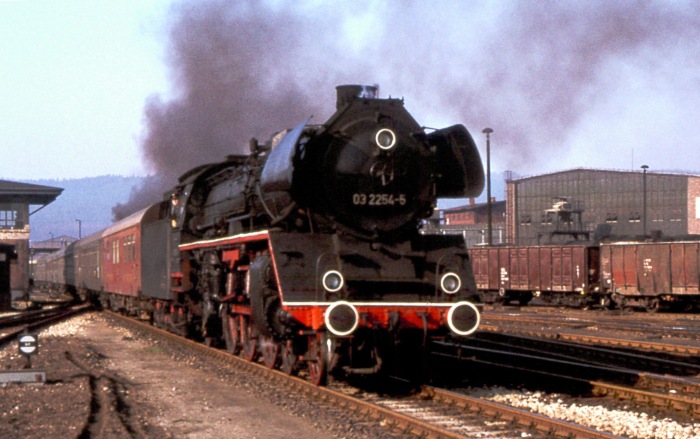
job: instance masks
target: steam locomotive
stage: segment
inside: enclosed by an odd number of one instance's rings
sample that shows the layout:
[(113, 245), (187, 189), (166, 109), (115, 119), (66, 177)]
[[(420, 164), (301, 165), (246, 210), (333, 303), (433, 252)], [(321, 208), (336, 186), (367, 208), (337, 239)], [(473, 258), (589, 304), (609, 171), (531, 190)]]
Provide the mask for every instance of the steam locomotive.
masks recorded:
[(155, 325), (214, 344), (220, 341), (231, 351), (294, 375), (305, 368), (312, 383), (325, 384), (330, 373), (373, 374), (390, 369), (405, 360), (414, 361), (431, 339), (472, 334), (480, 323), (476, 285), (463, 237), (421, 235), (418, 230), (420, 221), (431, 215), (438, 197), (478, 197), (485, 182), (479, 153), (469, 132), (461, 124), (438, 130), (422, 129), (405, 108), (402, 99), (379, 99), (376, 86), (337, 86), (337, 111), (322, 125), (308, 125), (308, 119), (264, 142), (250, 141), (250, 154), (229, 156), (222, 162), (200, 166), (184, 174), (163, 200), (66, 249), (58, 273), (38, 263), (34, 277), (100, 296), (105, 307), (151, 318)]

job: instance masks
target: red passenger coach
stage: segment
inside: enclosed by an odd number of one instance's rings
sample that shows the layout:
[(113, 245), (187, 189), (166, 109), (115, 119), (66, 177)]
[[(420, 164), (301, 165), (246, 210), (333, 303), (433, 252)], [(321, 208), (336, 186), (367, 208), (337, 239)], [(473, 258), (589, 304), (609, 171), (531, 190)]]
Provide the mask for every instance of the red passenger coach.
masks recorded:
[(160, 220), (160, 204), (158, 203), (133, 214), (109, 227), (102, 234), (101, 244), (102, 286), (105, 292), (110, 293), (109, 306), (113, 309), (131, 309), (134, 301), (142, 296), (144, 277), (144, 268), (153, 262), (149, 260), (153, 258), (160, 260), (167, 258), (167, 254), (155, 251), (160, 249), (144, 248), (144, 231), (147, 226)]

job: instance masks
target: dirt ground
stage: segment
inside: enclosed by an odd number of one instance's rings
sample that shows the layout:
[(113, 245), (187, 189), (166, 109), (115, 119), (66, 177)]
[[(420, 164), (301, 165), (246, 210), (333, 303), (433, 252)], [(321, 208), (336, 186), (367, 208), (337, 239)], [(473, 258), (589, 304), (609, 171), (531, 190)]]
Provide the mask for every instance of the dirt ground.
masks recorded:
[[(0, 437), (7, 438), (90, 438), (147, 438), (249, 438), (266, 439), (288, 437), (302, 437), (308, 439), (339, 437), (363, 437), (361, 432), (354, 433), (341, 423), (333, 424), (301, 407), (304, 403), (291, 396), (265, 392), (264, 385), (203, 363), (201, 359), (171, 352), (168, 347), (154, 340), (144, 340), (111, 322), (108, 316), (91, 312), (39, 333), (39, 353), (32, 358), (32, 368), (46, 370), (47, 383), (42, 385), (10, 384), (0, 387)], [(0, 367), (5, 370), (20, 370), (25, 364), (25, 358), (21, 356), (15, 343), (0, 350)]]

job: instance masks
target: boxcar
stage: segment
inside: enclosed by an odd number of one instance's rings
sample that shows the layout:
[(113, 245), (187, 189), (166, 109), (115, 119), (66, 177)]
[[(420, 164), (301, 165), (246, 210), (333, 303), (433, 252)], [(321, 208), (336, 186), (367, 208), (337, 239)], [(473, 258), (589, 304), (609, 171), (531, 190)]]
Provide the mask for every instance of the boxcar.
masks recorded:
[(596, 303), (602, 298), (599, 288), (598, 263), (599, 252), (597, 247), (587, 244), (569, 244), (567, 245), (517, 246), (476, 247), (470, 249), (476, 283), (482, 300), (486, 302), (500, 301), (506, 304), (516, 300), (521, 304), (526, 304), (535, 296), (548, 303), (572, 306), (584, 306)]

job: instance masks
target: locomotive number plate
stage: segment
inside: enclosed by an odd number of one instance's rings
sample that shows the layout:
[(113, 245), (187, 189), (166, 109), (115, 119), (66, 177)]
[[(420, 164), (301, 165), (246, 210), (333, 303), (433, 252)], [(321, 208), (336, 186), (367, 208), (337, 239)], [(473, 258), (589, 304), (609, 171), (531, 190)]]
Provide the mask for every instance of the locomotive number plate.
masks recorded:
[(407, 202), (407, 198), (405, 194), (401, 194), (373, 193), (368, 194), (362, 193), (355, 193), (352, 197), (352, 204), (359, 206), (396, 206), (394, 205), (404, 206)]

